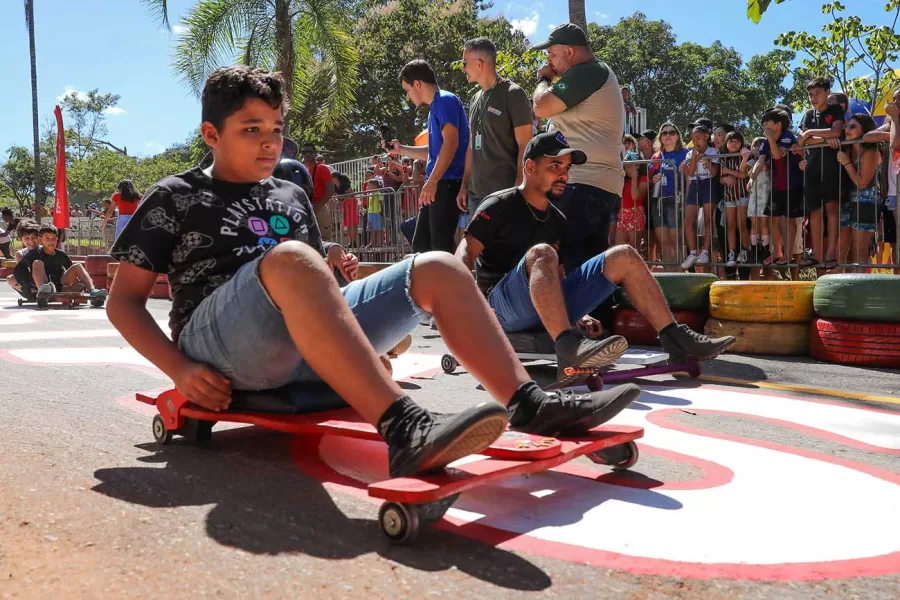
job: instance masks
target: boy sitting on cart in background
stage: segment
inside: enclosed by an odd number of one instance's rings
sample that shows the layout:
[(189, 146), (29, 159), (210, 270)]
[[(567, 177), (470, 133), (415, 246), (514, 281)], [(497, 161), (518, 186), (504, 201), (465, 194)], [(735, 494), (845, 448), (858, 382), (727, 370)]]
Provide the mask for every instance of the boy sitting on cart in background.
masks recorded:
[[(21, 220), (16, 228), (17, 235), (23, 244), (23, 248), (17, 251), (14, 256), (15, 261), (17, 264), (30, 252), (39, 247), (39, 227), (36, 222), (29, 220)], [(20, 282), (16, 280), (14, 274), (7, 277), (7, 282), (10, 286), (21, 294), (22, 292), (22, 287)]]

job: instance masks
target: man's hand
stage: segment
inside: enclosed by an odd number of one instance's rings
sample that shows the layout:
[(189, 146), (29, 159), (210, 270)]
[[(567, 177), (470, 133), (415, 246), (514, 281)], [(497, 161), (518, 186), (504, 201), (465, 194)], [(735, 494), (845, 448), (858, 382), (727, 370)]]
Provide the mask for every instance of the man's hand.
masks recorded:
[(537, 78), (546, 78), (552, 80), (558, 76), (554, 68), (548, 63), (538, 69), (537, 74)]
[(204, 364), (189, 361), (186, 366), (181, 368), (173, 379), (177, 390), (189, 401), (211, 411), (218, 412), (229, 407), (231, 399), (231, 382), (216, 370)]
[(430, 179), (423, 185), (419, 195), (419, 204), (424, 206), (432, 204), (435, 201), (437, 188), (437, 183)]
[(601, 322), (589, 316), (584, 316), (574, 325), (589, 338), (597, 338), (603, 335), (603, 328)]
[(348, 253), (340, 246), (331, 246), (328, 251), (326, 257), (326, 261), (330, 268), (338, 271), (347, 282), (355, 280), (358, 276), (358, 266), (359, 260), (355, 255)]
[(461, 187), (456, 199), (457, 207), (464, 213), (468, 213), (468, 197), (467, 190)]
[(399, 155), (400, 151), (400, 142), (396, 139), (391, 140), (390, 144), (387, 144), (385, 140), (382, 139), (381, 142), (382, 148), (389, 154)]

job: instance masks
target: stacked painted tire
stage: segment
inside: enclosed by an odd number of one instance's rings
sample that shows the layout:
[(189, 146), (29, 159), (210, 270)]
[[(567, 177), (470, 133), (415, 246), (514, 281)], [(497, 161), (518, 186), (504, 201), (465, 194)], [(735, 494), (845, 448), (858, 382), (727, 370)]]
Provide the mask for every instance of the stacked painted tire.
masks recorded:
[(900, 277), (893, 275), (859, 274), (824, 275), (817, 282), (814, 295), (814, 308), (818, 318), (814, 320), (810, 333), (810, 355), (819, 360), (855, 366), (900, 368)]
[[(166, 274), (160, 274), (151, 291), (150, 298), (157, 299), (171, 299), (171, 289)], [(120, 263), (109, 263), (107, 266), (107, 276), (111, 288)]]
[(93, 255), (85, 257), (84, 261), (87, 272), (94, 284), (96, 288), (108, 289), (110, 286), (107, 275), (107, 265), (115, 261), (113, 257), (109, 255)]
[(16, 263), (15, 260), (7, 259), (3, 259), (0, 263), (0, 278), (6, 278), (12, 275), (14, 271)]
[(733, 335), (738, 339), (730, 351), (734, 353), (776, 355), (803, 355), (808, 354), (810, 323), (813, 317), (813, 298), (814, 282), (718, 281), (710, 287), (709, 304), (710, 318), (706, 321), (705, 333), (711, 336)]
[[(710, 288), (717, 279), (714, 274), (682, 273), (654, 273), (654, 277), (658, 283), (667, 302), (677, 321), (687, 325), (696, 331), (702, 331), (706, 322)], [(624, 336), (630, 345), (653, 346), (659, 345), (656, 331), (645, 318), (634, 307), (624, 290), (619, 289), (615, 298), (618, 307), (614, 309), (613, 333)]]

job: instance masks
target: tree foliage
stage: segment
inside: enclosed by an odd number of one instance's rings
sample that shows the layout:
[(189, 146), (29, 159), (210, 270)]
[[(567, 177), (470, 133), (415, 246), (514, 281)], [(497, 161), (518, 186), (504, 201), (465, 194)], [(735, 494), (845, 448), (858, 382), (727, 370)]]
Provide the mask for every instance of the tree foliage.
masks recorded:
[(106, 122), (106, 112), (117, 105), (121, 95), (108, 93), (102, 95), (97, 88), (86, 93), (83, 97), (76, 92), (68, 93), (60, 102), (60, 106), (66, 113), (64, 122), (67, 124), (66, 143), (78, 160), (84, 159), (91, 152), (101, 145), (111, 147), (124, 154), (125, 150), (120, 150), (104, 139), (108, 133)]
[[(12, 146), (7, 151), (5, 160), (0, 166), (0, 198), (6, 198), (21, 213), (30, 208), (34, 208), (35, 186), (34, 162), (32, 150), (23, 146)], [(45, 144), (41, 144), (41, 180), (43, 185), (54, 180), (54, 166), (46, 159)], [(46, 203), (48, 198), (49, 190), (45, 186), (42, 197)]]
[[(891, 25), (880, 26), (864, 24), (858, 16), (843, 14), (846, 9), (842, 2), (836, 1), (822, 5), (822, 13), (830, 15), (832, 19), (822, 27), (822, 36), (800, 31), (790, 31), (777, 37), (776, 44), (802, 54), (801, 64), (794, 74), (796, 79), (802, 78), (803, 83), (813, 76), (829, 77), (837, 83), (841, 90), (851, 97), (865, 99), (874, 104), (881, 95), (897, 81), (893, 67), (900, 56), (900, 35), (895, 31), (900, 15), (900, 0), (888, 0), (884, 7), (892, 21)], [(851, 74), (860, 67), (870, 71), (871, 75), (855, 77)]]
[(746, 64), (739, 53), (717, 41), (708, 46), (687, 42), (679, 44), (669, 22), (648, 20), (643, 13), (637, 12), (613, 25), (603, 26), (591, 23), (588, 30), (591, 46), (600, 59), (606, 61), (614, 71), (620, 83), (632, 87), (636, 104), (647, 108), (649, 124), (657, 126), (669, 119), (683, 126), (703, 115), (717, 122), (742, 124), (752, 132), (757, 128), (757, 116), (780, 99), (787, 91), (783, 84), (788, 71), (785, 64), (794, 58), (793, 52), (776, 50), (764, 55), (754, 56)]

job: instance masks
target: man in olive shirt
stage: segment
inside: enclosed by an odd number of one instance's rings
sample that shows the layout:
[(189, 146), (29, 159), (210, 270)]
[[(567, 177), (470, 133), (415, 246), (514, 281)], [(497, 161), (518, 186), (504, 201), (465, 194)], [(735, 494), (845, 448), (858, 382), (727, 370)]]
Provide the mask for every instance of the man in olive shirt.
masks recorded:
[(490, 193), (520, 185), (523, 178), (523, 159), (524, 151), (534, 132), (531, 102), (524, 90), (514, 83), (499, 76), (496, 71), (496, 48), (488, 38), (480, 37), (468, 41), (464, 44), (463, 59), (463, 71), (470, 83), (477, 83), (481, 88), (472, 99), (469, 110), (469, 119), (471, 134), (466, 160), (465, 171), (460, 192), (457, 197), (457, 203), (460, 210), (474, 215), (480, 201)]
[(609, 247), (609, 226), (617, 216), (624, 183), (624, 174), (620, 152), (625, 122), (625, 109), (618, 81), (610, 67), (596, 58), (590, 48), (584, 30), (573, 24), (564, 24), (553, 30), (548, 40), (532, 48), (547, 51), (548, 63), (538, 71), (539, 82), (533, 95), (534, 115), (551, 120), (550, 130), (560, 130), (574, 147), (582, 148), (589, 158), (587, 164), (572, 167), (566, 192), (556, 204), (567, 217), (567, 238), (571, 244), (566, 256), (567, 272)]

